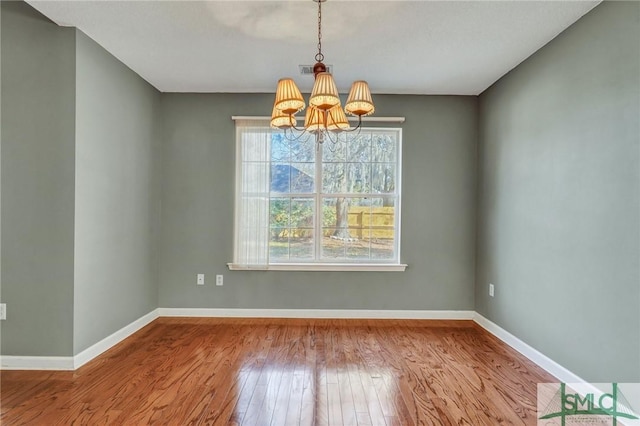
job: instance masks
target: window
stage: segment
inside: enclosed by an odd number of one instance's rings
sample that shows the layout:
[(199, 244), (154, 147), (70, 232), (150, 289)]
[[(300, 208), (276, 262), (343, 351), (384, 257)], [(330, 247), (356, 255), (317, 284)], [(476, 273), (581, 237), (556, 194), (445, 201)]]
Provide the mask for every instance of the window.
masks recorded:
[(231, 269), (374, 270), (404, 270), (405, 265), (400, 265), (400, 214), (401, 130), (396, 128), (363, 128), (360, 132), (344, 133), (318, 146), (313, 136), (290, 141), (283, 132), (270, 129), (266, 121), (237, 120), (236, 125), (236, 209), (234, 262), (229, 265)]

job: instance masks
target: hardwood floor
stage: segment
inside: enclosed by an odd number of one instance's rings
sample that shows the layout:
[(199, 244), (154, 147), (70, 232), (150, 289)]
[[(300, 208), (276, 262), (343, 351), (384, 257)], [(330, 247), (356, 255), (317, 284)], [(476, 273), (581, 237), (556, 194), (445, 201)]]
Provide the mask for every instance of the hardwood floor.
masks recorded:
[(493, 425), (499, 424), (536, 425), (536, 383), (557, 381), (553, 377), (470, 321), (360, 320), (208, 319), (160, 318), (75, 372), (19, 371), (1, 371), (1, 425), (145, 425), (150, 424), (195, 425)]

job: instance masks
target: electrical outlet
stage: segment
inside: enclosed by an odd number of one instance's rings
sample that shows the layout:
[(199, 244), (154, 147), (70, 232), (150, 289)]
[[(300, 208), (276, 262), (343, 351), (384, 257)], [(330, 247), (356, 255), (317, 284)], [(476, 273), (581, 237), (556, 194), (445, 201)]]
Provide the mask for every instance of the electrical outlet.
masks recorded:
[(490, 283), (489, 286), (489, 295), (490, 297), (494, 297), (494, 284)]
[(204, 274), (197, 274), (197, 285), (204, 285), (205, 283), (205, 278)]
[(0, 320), (6, 320), (6, 304), (4, 303), (0, 303)]
[(223, 275), (216, 275), (216, 286), (223, 286)]

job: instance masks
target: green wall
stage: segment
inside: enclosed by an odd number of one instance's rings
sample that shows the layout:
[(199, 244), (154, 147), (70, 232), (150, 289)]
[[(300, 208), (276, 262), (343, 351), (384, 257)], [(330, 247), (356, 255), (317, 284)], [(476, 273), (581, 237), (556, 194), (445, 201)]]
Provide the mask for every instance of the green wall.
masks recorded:
[[(294, 272), (228, 271), (225, 264), (233, 259), (233, 224), (235, 129), (231, 115), (268, 115), (272, 105), (274, 95), (212, 94), (163, 94), (162, 105), (164, 143), (162, 174), (162, 225), (159, 300), (160, 307), (183, 308), (393, 309), (472, 310), (474, 274), (477, 108), (477, 97), (401, 96), (375, 96), (377, 116), (406, 116), (403, 128), (403, 156), (401, 261), (410, 265), (405, 272)], [(213, 285), (215, 274), (225, 274), (225, 285), (220, 288)], [(205, 273), (208, 285), (195, 286), (196, 273)]]
[(2, 301), (7, 304), (7, 320), (2, 322), (2, 350), (5, 355), (69, 355), (72, 350), (73, 294), (74, 182), (75, 64), (75, 29), (59, 28), (40, 15), (24, 2), (3, 2), (2, 6), (2, 167), (1, 191), (2, 201)]
[(157, 307), (157, 258), (156, 254), (160, 207), (159, 191), (160, 141), (157, 123), (160, 93), (79, 30), (76, 37), (76, 141), (74, 321), (74, 353), (77, 353), (153, 310)]
[(2, 227), (2, 302), (7, 304), (7, 320), (2, 321), (2, 354), (22, 356), (72, 356), (157, 308), (157, 257), (160, 199), (158, 113), (160, 93), (79, 31), (57, 26), (23, 2), (3, 2), (2, 7), (2, 163), (1, 167)]
[[(640, 382), (640, 207), (640, 142), (640, 4), (636, 2), (604, 2), (480, 96), (479, 197), (476, 297), (476, 310), (586, 380), (597, 382)], [(495, 298), (488, 297), (488, 285), (495, 283)]]

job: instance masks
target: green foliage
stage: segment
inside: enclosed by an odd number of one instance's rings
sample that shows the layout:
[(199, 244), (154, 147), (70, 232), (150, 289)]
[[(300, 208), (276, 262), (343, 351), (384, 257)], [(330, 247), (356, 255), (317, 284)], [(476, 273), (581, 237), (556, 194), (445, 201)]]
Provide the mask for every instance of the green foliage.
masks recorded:
[(335, 206), (325, 205), (323, 205), (323, 227), (331, 227), (335, 226), (336, 220), (336, 210)]
[(294, 236), (305, 234), (309, 232), (300, 231), (303, 229), (308, 229), (313, 227), (314, 212), (312, 199), (296, 200), (283, 199), (272, 199), (270, 206), (270, 225), (274, 232), (274, 236), (279, 238), (285, 235)]
[(289, 199), (272, 199), (270, 205), (270, 223), (271, 227), (284, 228), (289, 226)]
[(313, 227), (313, 206), (312, 202), (308, 202), (293, 202), (291, 207), (290, 218), (291, 227), (296, 228), (307, 227), (305, 228)]

